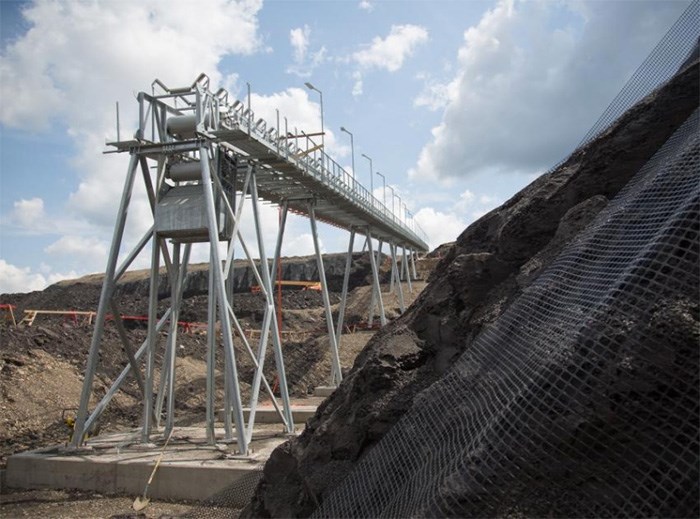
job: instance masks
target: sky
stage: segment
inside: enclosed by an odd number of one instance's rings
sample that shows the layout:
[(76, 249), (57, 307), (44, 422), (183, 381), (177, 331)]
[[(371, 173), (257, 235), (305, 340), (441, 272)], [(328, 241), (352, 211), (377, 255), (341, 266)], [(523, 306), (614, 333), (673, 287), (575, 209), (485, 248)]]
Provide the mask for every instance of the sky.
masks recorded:
[[(0, 293), (36, 291), (62, 279), (104, 271), (129, 156), (105, 153), (105, 143), (116, 138), (115, 103), (119, 103), (122, 134), (136, 129), (136, 92), (148, 90), (156, 77), (170, 87), (190, 84), (202, 71), (209, 76), (214, 90), (223, 85), (234, 97), (243, 99), (250, 84), (253, 111), (273, 123), (276, 108), (291, 126), (311, 132), (321, 130), (320, 94), (303, 86), (308, 81), (322, 92), (326, 151), (350, 172), (354, 160), (349, 135), (340, 131), (341, 125), (353, 134), (356, 178), (390, 206), (405, 204), (428, 235), (430, 248), (455, 239), (468, 224), (495, 208), (570, 153), (651, 50), (689, 4), (688, 0), (583, 1), (351, 0), (108, 0), (104, 1), (0, 0)], [(127, 253), (151, 224), (144, 188), (137, 183), (121, 254)], [(308, 220), (300, 217), (289, 218), (283, 255), (304, 255), (314, 253)], [(348, 232), (319, 224), (323, 252), (347, 251)], [(266, 246), (271, 255), (277, 227), (277, 210), (267, 206), (262, 217)], [(150, 254), (145, 250), (133, 266), (147, 268)], [(255, 243), (249, 217), (243, 230), (249, 244)], [(207, 261), (206, 249), (194, 250), (193, 261)]]

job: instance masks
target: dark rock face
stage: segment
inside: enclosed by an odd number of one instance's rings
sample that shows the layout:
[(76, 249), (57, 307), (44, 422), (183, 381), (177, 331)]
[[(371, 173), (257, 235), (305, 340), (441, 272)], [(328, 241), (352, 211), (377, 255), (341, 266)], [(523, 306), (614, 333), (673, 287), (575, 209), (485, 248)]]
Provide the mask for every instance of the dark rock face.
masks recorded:
[[(696, 62), (631, 109), (612, 126), (584, 148), (578, 150), (556, 169), (538, 179), (507, 202), (467, 228), (452, 247), (446, 250), (425, 291), (404, 315), (389, 326), (377, 333), (357, 359), (352, 370), (335, 393), (324, 402), (301, 435), (283, 446), (267, 463), (263, 480), (244, 516), (263, 517), (307, 517), (352, 469), (354, 465), (407, 411), (418, 394), (442, 377), (481, 332), (495, 321), (539, 274), (587, 225), (627, 183), (698, 106), (698, 66)], [(668, 319), (677, 320), (685, 314), (676, 312)]]

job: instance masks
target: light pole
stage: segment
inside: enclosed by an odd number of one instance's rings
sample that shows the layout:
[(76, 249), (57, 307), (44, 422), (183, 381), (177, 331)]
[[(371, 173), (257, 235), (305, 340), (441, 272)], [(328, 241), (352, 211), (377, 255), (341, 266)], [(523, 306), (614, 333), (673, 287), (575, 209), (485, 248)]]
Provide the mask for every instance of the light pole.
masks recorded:
[(390, 184), (388, 187), (392, 192), (392, 220), (394, 217), (394, 205), (395, 193), (394, 189)]
[(322, 149), (323, 153), (326, 153), (324, 135), (325, 137), (324, 126), (323, 103), (323, 96), (321, 91), (308, 82), (305, 82), (305, 86), (309, 89), (318, 92), (320, 96), (321, 123), (321, 129)]
[[(401, 208), (402, 201), (400, 196), (398, 195), (395, 196), (398, 198), (399, 202), (399, 211)], [(402, 219), (399, 215), (399, 221), (402, 221)]]
[(376, 172), (377, 175), (381, 177), (382, 177), (383, 183), (383, 204), (386, 210), (386, 189), (385, 176), (379, 172)]
[(353, 177), (355, 177), (356, 173), (355, 167), (354, 150), (354, 143), (353, 134), (344, 127), (341, 126), (340, 129), (341, 131), (346, 133), (350, 136), (351, 144), (351, 151), (352, 163)]
[(368, 160), (369, 161), (370, 169), (370, 194), (373, 199), (373, 170), (372, 159), (363, 153), (362, 156)]

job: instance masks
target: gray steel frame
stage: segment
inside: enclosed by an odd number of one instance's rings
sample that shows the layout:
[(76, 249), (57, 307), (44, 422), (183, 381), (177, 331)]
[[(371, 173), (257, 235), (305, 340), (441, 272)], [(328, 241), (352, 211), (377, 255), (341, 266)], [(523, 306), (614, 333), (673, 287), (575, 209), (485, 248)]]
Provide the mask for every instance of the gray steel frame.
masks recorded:
[[(265, 123), (256, 122), (249, 103), (229, 103), (226, 91), (210, 92), (208, 78), (202, 75), (187, 88), (168, 89), (158, 80), (154, 81), (151, 94), (139, 93), (139, 127), (133, 140), (110, 143), (119, 152), (129, 152), (131, 157), (121, 198), (85, 372), (72, 446), (79, 447), (110, 401), (131, 373), (143, 394), (141, 441), (148, 444), (154, 427), (159, 430), (165, 402), (165, 436), (171, 433), (175, 425), (175, 399), (178, 317), (190, 254), (190, 244), (186, 237), (172, 238), (171, 248), (153, 224), (117, 268), (123, 236), (137, 168), (141, 168), (153, 217), (165, 184), (176, 186), (192, 182), (166, 181), (166, 172), (173, 163), (199, 160), (202, 178), (194, 183), (203, 187), (210, 254), (207, 341), (206, 427), (208, 443), (215, 444), (215, 382), (214, 371), (217, 343), (216, 316), (221, 324), (224, 359), (224, 426), (226, 439), (235, 440), (241, 454), (248, 454), (261, 386), (268, 392), (288, 434), (295, 432), (273, 292), (288, 210), (309, 216), (322, 289), (331, 355), (330, 385), (337, 385), (343, 379), (339, 356), (355, 233), (364, 230), (370, 255), (373, 281), (370, 323), (378, 301), (381, 324), (386, 324), (377, 264), (384, 240), (391, 245), (392, 275), (398, 278), (402, 311), (403, 301), (396, 259), (396, 242), (406, 243), (413, 249), (426, 250), (425, 236), (413, 218), (398, 218), (320, 149), (308, 135), (288, 134), (280, 135), (280, 128), (268, 130)], [(152, 246), (147, 340), (134, 352), (119, 316), (118, 308), (113, 298), (114, 286), (150, 241)], [(256, 353), (251, 346), (231, 306), (234, 245), (240, 245), (265, 297), (265, 311)], [(317, 219), (350, 230), (350, 236), (338, 321), (334, 324), (317, 231)], [(107, 310), (111, 308), (129, 362), (91, 414), (88, 410)], [(271, 269), (267, 261), (259, 215), (260, 198), (282, 205), (283, 211)], [(244, 422), (234, 343), (234, 329), (255, 366), (248, 424)], [(240, 231), (246, 196), (250, 196), (260, 261), (256, 264)], [(269, 338), (272, 342), (283, 404), (278, 403), (263, 370)], [(157, 310), (161, 258), (167, 269), (171, 288), (171, 306), (159, 320)], [(222, 184), (223, 164), (243, 165), (246, 173), (240, 191)], [(164, 346), (164, 362), (154, 403), (154, 373), (159, 334), (169, 322), (169, 330)], [(168, 130), (170, 119), (194, 115), (191, 136)], [(227, 225), (231, 228), (225, 261), (221, 261), (218, 244)], [(155, 187), (152, 180), (148, 160), (156, 163)], [(378, 259), (373, 252), (372, 239), (379, 239)], [(405, 245), (402, 266), (408, 276)], [(221, 212), (229, 222), (220, 228)], [(144, 373), (138, 366), (145, 356)], [(165, 91), (156, 96), (155, 86)]]

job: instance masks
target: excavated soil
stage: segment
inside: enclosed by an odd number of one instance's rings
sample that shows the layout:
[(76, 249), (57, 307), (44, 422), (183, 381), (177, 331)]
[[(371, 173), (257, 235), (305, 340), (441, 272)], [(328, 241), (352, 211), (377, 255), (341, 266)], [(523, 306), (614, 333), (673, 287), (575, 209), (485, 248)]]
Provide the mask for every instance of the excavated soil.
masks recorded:
[[(7, 320), (0, 323), (0, 470), (10, 454), (67, 442), (71, 433), (61, 416), (73, 416), (79, 399), (92, 330), (85, 317), (70, 317), (39, 314), (31, 326), (12, 326)], [(331, 368), (330, 354), (321, 291), (284, 290), (282, 294), (282, 325), (285, 365), (291, 396), (297, 400), (308, 398), (317, 386), (327, 384)], [(73, 491), (24, 491), (3, 489), (0, 512), (3, 517), (105, 517), (129, 514), (133, 497), (103, 496)], [(177, 426), (201, 423), (205, 415), (206, 364), (206, 334), (178, 333), (178, 357), (176, 363)], [(72, 281), (65, 281), (41, 291), (24, 294), (7, 294), (0, 296), (0, 302), (14, 304), (18, 321), (27, 309), (95, 311), (101, 288), (102, 275), (93, 275)], [(368, 287), (359, 285), (349, 293), (346, 315), (346, 332), (341, 339), (340, 360), (344, 373), (349, 371), (356, 357), (375, 332), (366, 328), (370, 292)], [(109, 321), (105, 328), (91, 405), (101, 398), (127, 363), (116, 329)], [(117, 430), (138, 425), (142, 412), (138, 387), (132, 378), (117, 394), (100, 421), (101, 431)], [(118, 291), (117, 302), (122, 315), (146, 316), (148, 303), (146, 272), (128, 272), (124, 283), (130, 289)], [(243, 291), (234, 295), (234, 309), (244, 328), (257, 329), (261, 321), (264, 296)], [(180, 321), (205, 322), (207, 317), (205, 295), (192, 293), (184, 297)], [(254, 366), (239, 339), (235, 338), (243, 401), (249, 399)], [(179, 514), (192, 507), (187, 505), (160, 502), (148, 508), (144, 517)], [(136, 346), (146, 339), (146, 321), (124, 321), (130, 341)], [(388, 317), (396, 317), (399, 313), (397, 294), (384, 294)], [(275, 374), (272, 349), (268, 347), (266, 376), (271, 381)], [(406, 305), (411, 303), (426, 283), (415, 281), (413, 294), (406, 293)], [(364, 282), (366, 266), (360, 261), (354, 285)], [(340, 293), (331, 292), (330, 297), (335, 320)], [(170, 300), (164, 296), (159, 302), (159, 313), (165, 312)], [(222, 365), (219, 357), (216, 383), (222, 388)], [(162, 356), (160, 351), (156, 359), (158, 377)], [(224, 391), (218, 390), (217, 399), (222, 402)], [(195, 266), (194, 270), (200, 277), (202, 269)], [(385, 268), (381, 278), (388, 278)]]

